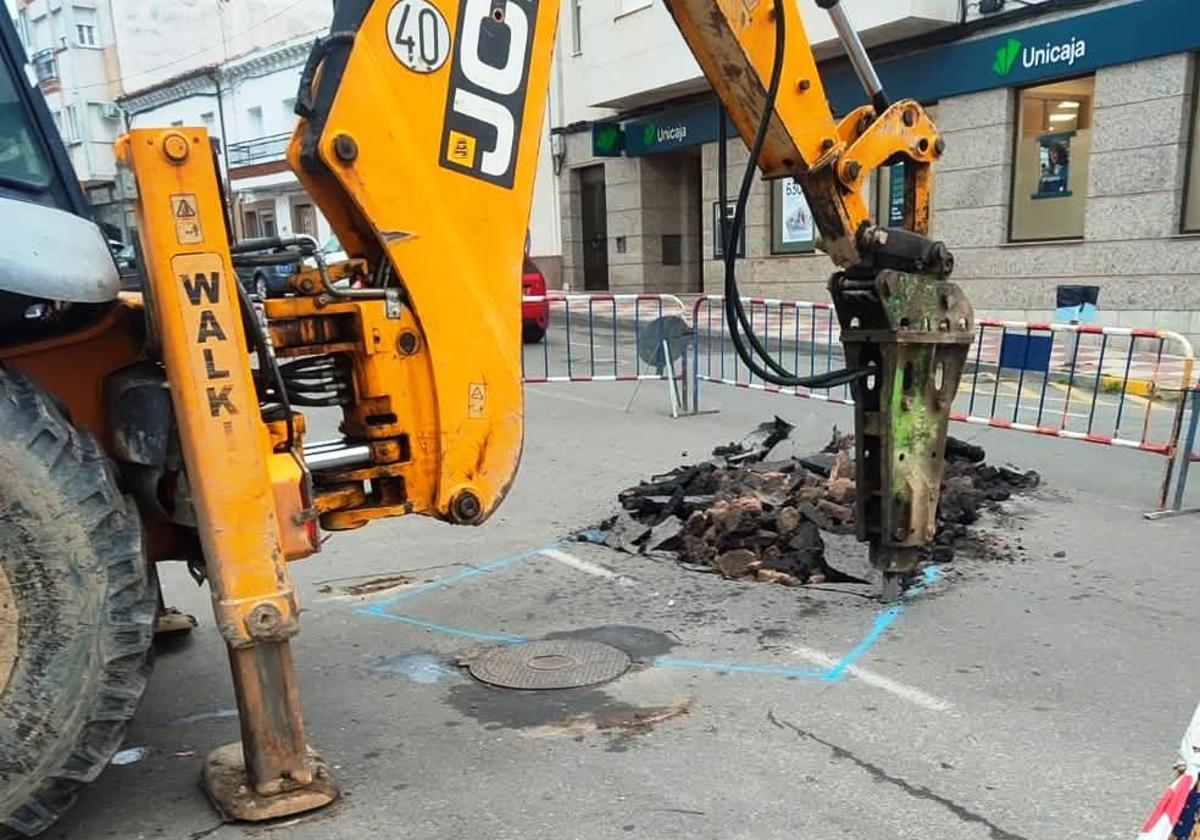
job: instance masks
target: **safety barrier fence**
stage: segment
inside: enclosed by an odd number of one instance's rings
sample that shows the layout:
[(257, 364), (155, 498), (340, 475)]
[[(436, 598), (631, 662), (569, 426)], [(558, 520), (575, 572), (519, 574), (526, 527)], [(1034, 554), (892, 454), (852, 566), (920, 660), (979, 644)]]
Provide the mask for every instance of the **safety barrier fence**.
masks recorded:
[(1186, 431), (1183, 442), (1179, 467), (1179, 474), (1170, 508), (1166, 515), (1185, 513), (1200, 513), (1200, 508), (1184, 509), (1192, 464), (1200, 462), (1200, 451), (1196, 448), (1200, 440), (1200, 384), (1197, 384), (1187, 395), (1190, 418), (1186, 424)]
[[(672, 414), (687, 409), (689, 379), (686, 346), (688, 335), (685, 306), (678, 297), (666, 294), (573, 294), (549, 293), (545, 296), (523, 297), (522, 316), (527, 329), (523, 358), (524, 381), (528, 384), (575, 382), (639, 382), (649, 380), (667, 381)], [(544, 335), (537, 337), (544, 325)]]
[[(1165, 467), (1158, 497), (1159, 509), (1166, 509), (1193, 377), (1194, 353), (1186, 337), (1166, 330), (991, 320), (977, 320), (975, 338), (950, 416), (954, 421), (1147, 452), (1164, 458)], [(841, 368), (844, 364), (835, 314), (828, 303), (748, 298), (742, 300), (761, 340), (784, 365), (799, 375), (816, 375)], [(850, 405), (853, 401), (848, 387), (827, 391), (776, 387), (755, 377), (737, 357), (726, 324), (722, 296), (702, 296), (693, 306), (692, 391), (694, 408), (699, 408), (701, 381)], [(1190, 429), (1194, 434), (1199, 415), (1193, 411)], [(1200, 460), (1200, 456), (1190, 453), (1188, 461)]]

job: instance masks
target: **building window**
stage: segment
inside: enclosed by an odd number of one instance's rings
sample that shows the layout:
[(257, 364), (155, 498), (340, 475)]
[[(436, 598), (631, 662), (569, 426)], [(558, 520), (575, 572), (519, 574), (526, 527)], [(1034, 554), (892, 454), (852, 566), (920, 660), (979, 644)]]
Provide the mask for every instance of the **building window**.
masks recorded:
[(53, 50), (46, 49), (33, 54), (32, 61), (36, 79), (41, 86), (57, 82), (59, 78), (56, 58)]
[(800, 184), (791, 178), (783, 178), (775, 181), (772, 186), (771, 207), (772, 229), (771, 254), (784, 254), (808, 253), (815, 251), (815, 231), (813, 217)]
[(110, 104), (92, 102), (87, 104), (86, 110), (89, 130), (88, 135), (91, 139), (98, 141), (115, 139), (111, 120), (116, 117), (110, 117), (106, 109), (114, 107)]
[(301, 234), (316, 237), (318, 233), (317, 217), (314, 206), (308, 203), (292, 204), (292, 215), (293, 231), (297, 236)]
[(27, 51), (31, 51), (35, 48), (31, 40), (31, 34), (29, 28), (29, 22), (26, 14), (20, 13), (17, 18), (18, 32), (21, 40)]
[(263, 136), (264, 126), (262, 106), (255, 106), (247, 109), (247, 136), (252, 139), (255, 139)]
[(82, 139), (78, 109), (76, 105), (69, 104), (64, 107), (62, 132), (64, 139), (67, 143), (79, 143)]
[(583, 0), (571, 0), (572, 26), (572, 48), (575, 55), (581, 54), (582, 50), (582, 34), (581, 30), (582, 4)]
[(243, 223), (244, 237), (248, 239), (261, 238), (261, 229), (257, 211), (253, 210), (245, 210), (243, 214)]
[(215, 135), (216, 120), (214, 112), (203, 112), (200, 116), (201, 121), (206, 130), (211, 137)]
[(1185, 199), (1182, 228), (1183, 232), (1200, 233), (1200, 97), (1200, 56), (1196, 58), (1196, 87), (1193, 93), (1192, 104), (1191, 141), (1189, 146), (1187, 180), (1185, 190)]
[(97, 12), (94, 8), (77, 7), (73, 8), (73, 21), (75, 25), (75, 38), (78, 45), (88, 47), (96, 47), (99, 41)]
[(1031, 241), (1080, 238), (1084, 236), (1094, 96), (1094, 75), (1025, 89), (1019, 92), (1017, 132), (1015, 146), (1010, 241)]

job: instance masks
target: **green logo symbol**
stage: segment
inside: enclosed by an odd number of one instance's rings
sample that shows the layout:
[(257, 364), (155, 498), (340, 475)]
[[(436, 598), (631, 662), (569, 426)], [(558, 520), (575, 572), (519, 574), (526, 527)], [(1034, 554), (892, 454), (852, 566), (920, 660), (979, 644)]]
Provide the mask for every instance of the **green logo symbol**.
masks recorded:
[(643, 144), (648, 147), (653, 145), (657, 142), (658, 126), (654, 123), (648, 123), (643, 130)]
[(1022, 48), (1022, 42), (1014, 38), (1010, 38), (997, 52), (993, 66), (994, 72), (1001, 76), (1007, 76), (1013, 68)]
[(595, 145), (597, 150), (603, 153), (611, 153), (616, 147), (619, 136), (619, 131), (617, 127), (612, 125), (606, 125), (598, 129), (595, 140)]

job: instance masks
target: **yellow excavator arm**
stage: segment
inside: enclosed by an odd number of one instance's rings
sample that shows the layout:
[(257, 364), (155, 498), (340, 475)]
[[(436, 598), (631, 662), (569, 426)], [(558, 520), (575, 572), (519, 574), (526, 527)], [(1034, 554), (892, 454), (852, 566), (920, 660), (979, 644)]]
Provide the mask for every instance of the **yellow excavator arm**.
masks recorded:
[[(171, 516), (199, 536), (219, 627), (230, 651), (244, 740), (211, 755), (204, 776), (210, 795), (229, 816), (259, 820), (314, 808), (337, 796), (330, 772), (307, 752), (288, 640), (298, 631), (299, 608), (286, 563), (319, 550), (319, 528), (344, 531), (383, 517), (417, 513), (461, 524), (479, 524), (500, 504), (518, 468), (523, 432), (519, 282), (556, 36), (558, 0), (338, 0), (330, 33), (316, 43), (302, 77), (288, 162), (332, 225), (349, 258), (327, 266), (316, 243), (304, 237), (233, 242), (220, 180), (203, 128), (132, 130), (118, 145), (120, 159), (136, 176), (151, 352), (164, 370), (186, 469), (173, 483)], [(667, 6), (751, 153), (731, 236), (736, 234), (756, 165), (767, 178), (794, 176), (806, 192), (825, 250), (839, 269), (829, 285), (841, 324), (847, 369), (821, 378), (798, 377), (773, 359), (756, 337), (737, 292), (735, 249), (726, 243), (726, 313), (733, 342), (753, 372), (770, 382), (811, 387), (853, 383), (856, 405), (859, 531), (892, 596), (933, 535), (948, 413), (972, 336), (970, 306), (945, 278), (953, 267), (947, 249), (927, 238), (930, 165), (945, 148), (926, 112), (914, 101), (889, 102), (837, 0), (818, 0), (832, 15), (871, 101), (838, 121), (830, 111), (795, 0), (666, 0)], [(863, 187), (877, 166), (904, 160), (908, 183), (905, 227), (885, 230), (871, 223)], [(236, 279), (236, 268), (299, 261), (291, 295), (253, 306)], [(318, 442), (306, 441), (303, 407), (340, 409), (340, 437)]]

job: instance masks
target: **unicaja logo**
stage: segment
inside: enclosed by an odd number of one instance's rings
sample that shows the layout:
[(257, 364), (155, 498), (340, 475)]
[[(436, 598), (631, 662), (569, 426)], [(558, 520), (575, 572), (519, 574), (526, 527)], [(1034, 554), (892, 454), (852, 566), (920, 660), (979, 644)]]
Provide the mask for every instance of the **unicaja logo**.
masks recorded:
[(653, 146), (658, 140), (658, 128), (657, 124), (652, 122), (647, 124), (643, 131), (643, 142), (645, 146)]
[(648, 147), (667, 142), (682, 143), (688, 135), (687, 125), (674, 125), (663, 128), (654, 123), (648, 123), (644, 129), (643, 138), (644, 144)]
[(997, 75), (1004, 77), (1010, 74), (1019, 60), (1023, 68), (1030, 69), (1051, 65), (1064, 64), (1069, 67), (1086, 56), (1087, 47), (1086, 40), (1072, 36), (1069, 41), (1057, 44), (1047, 43), (1041, 46), (1026, 46), (1017, 38), (1010, 38), (997, 50), (992, 69)]
[(1012, 70), (1021, 51), (1022, 43), (1015, 38), (1011, 38), (997, 51), (993, 67), (994, 72), (1001, 76), (1007, 76)]

